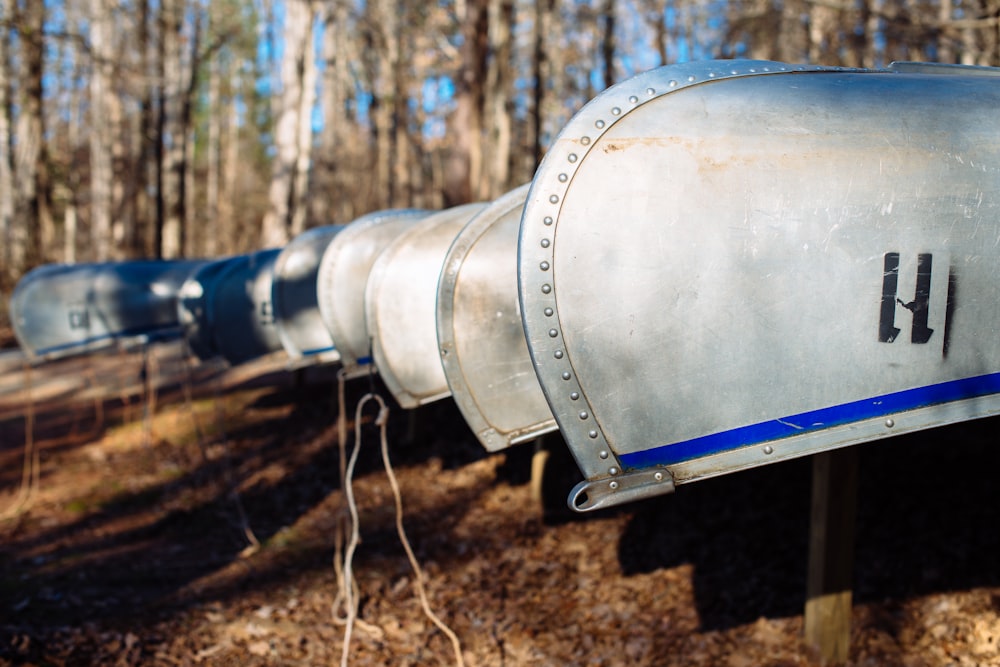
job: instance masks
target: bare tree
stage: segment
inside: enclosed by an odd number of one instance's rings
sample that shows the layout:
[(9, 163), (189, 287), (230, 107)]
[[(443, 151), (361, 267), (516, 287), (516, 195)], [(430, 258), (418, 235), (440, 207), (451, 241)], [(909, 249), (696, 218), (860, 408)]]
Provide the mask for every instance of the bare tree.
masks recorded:
[(312, 36), (316, 10), (313, 5), (305, 0), (287, 0), (286, 5), (284, 40), (284, 52), (281, 69), (281, 93), (277, 96), (278, 104), (274, 135), (275, 153), (268, 198), (268, 209), (263, 219), (262, 242), (265, 247), (276, 247), (286, 244), (293, 230), (299, 226), (305, 215), (302, 198), (307, 189), (307, 184), (310, 142), (304, 142), (303, 137), (311, 132), (310, 116), (314, 91), (310, 83), (315, 81), (315, 62), (313, 57)]
[(460, 6), (458, 20), (462, 37), (460, 67), (455, 83), (455, 110), (450, 120), (451, 150), (445, 166), (444, 199), (448, 207), (471, 201), (479, 193), (475, 191), (480, 181), (483, 165), (481, 135), (483, 122), (484, 88), (488, 66), (489, 21), (488, 0), (469, 0)]
[(114, 180), (112, 150), (113, 132), (111, 108), (114, 103), (112, 86), (113, 66), (112, 20), (106, 0), (90, 0), (90, 33), (91, 57), (89, 114), (90, 190), (90, 210), (91, 242), (95, 261), (106, 261), (112, 257), (112, 184)]
[(44, 248), (41, 243), (50, 236), (51, 220), (45, 220), (48, 214), (44, 202), (44, 158), (43, 93), (44, 51), (43, 31), (45, 19), (44, 0), (26, 0), (19, 14), (15, 16), (19, 35), (20, 55), (18, 62), (17, 102), (18, 112), (15, 124), (15, 144), (13, 158), (14, 212), (8, 238), (10, 245), (10, 271), (19, 276), (31, 263), (42, 261)]
[(487, 133), (484, 152), (489, 160), (484, 171), (485, 177), (479, 188), (479, 198), (486, 200), (496, 198), (512, 186), (510, 175), (513, 132), (513, 98), (512, 28), (514, 24), (515, 10), (513, 0), (489, 0), (489, 48), (492, 55), (489, 61), (484, 94), (487, 120)]
[[(10, 31), (5, 28), (0, 31), (0, 247), (0, 267), (12, 274), (5, 276), (0, 273), (0, 279), (16, 277), (11, 270), (14, 266), (14, 259), (12, 251), (14, 224), (14, 188), (11, 150), (12, 140), (11, 104), (8, 95), (12, 74), (10, 70), (11, 56)], [(0, 14), (5, 17), (11, 17), (13, 13), (13, 0), (0, 0)]]

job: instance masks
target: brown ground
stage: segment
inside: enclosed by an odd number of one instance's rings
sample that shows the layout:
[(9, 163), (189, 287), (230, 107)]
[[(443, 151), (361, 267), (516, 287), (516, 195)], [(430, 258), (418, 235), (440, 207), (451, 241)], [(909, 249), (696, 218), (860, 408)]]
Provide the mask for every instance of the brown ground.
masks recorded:
[[(336, 518), (344, 500), (338, 485), (334, 387), (321, 372), (295, 385), (293, 375), (264, 368), (257, 379), (202, 376), (189, 403), (180, 384), (165, 382), (154, 405), (142, 399), (136, 355), (109, 355), (34, 370), (33, 443), (40, 455), (39, 479), (25, 506), (0, 522), (0, 665), (339, 665), (345, 628), (334, 621)], [(595, 516), (541, 515), (528, 483), (531, 446), (489, 456), (477, 444), (450, 400), (411, 413), (394, 408), (388, 425), (392, 457), (402, 487), (406, 528), (424, 572), (431, 608), (458, 634), (467, 665), (817, 665), (801, 639), (810, 465), (805, 459), (681, 487), (676, 494)], [(1000, 534), (998, 519), (996, 420), (987, 420), (863, 447), (851, 665), (1000, 665)], [(349, 650), (352, 665), (454, 665), (451, 644), (422, 614), (408, 563), (395, 531), (392, 498), (380, 461), (372, 411), (366, 411), (363, 446), (355, 479), (363, 540), (353, 561), (362, 603)], [(0, 379), (0, 490), (0, 514), (17, 509), (25, 450), (26, 396), (10, 388), (23, 371), (9, 366)], [(564, 498), (573, 474), (550, 475), (546, 489)], [(363, 379), (348, 386), (351, 410), (369, 386)], [(117, 378), (98, 401), (84, 388)], [(251, 546), (240, 519), (241, 507), (260, 549)], [(68, 389), (46, 393), (44, 383), (58, 381)]]

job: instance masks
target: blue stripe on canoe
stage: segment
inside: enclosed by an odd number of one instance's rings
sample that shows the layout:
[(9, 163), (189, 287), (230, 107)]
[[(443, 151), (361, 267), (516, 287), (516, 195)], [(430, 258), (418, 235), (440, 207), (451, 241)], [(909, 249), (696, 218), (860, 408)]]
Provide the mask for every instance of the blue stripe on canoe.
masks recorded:
[(627, 468), (643, 468), (658, 465), (668, 465), (764, 442), (822, 430), (828, 428), (924, 407), (1000, 393), (1000, 372), (911, 389), (802, 413), (645, 450), (619, 455), (620, 462)]
[(325, 347), (306, 350), (305, 349), (302, 353), (303, 356), (308, 356), (322, 353), (335, 350), (334, 346), (330, 345)]

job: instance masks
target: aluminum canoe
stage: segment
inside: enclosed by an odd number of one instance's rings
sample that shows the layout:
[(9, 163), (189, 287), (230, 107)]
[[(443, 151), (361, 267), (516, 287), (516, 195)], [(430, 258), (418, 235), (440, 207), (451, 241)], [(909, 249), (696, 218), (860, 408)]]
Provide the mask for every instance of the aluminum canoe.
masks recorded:
[(519, 237), (519, 292), (530, 353), (548, 402), (586, 479), (569, 499), (573, 508), (587, 510), (670, 491), (678, 484), (844, 446), (1000, 413), (1000, 122), (1000, 80), (995, 69), (902, 64), (879, 70), (851, 70), (755, 61), (720, 61), (669, 66), (645, 73), (601, 93), (568, 123), (546, 155), (528, 194)]
[(486, 204), (475, 203), (451, 208), (423, 218), (389, 244), (376, 260), (367, 283), (365, 295), (367, 326), (372, 336), (372, 353), (378, 372), (401, 407), (411, 408), (447, 397), (449, 390), (441, 363), (436, 330), (436, 302), (438, 281), (445, 256), (458, 233)]
[(314, 228), (296, 236), (281, 251), (275, 260), (272, 299), (275, 323), (279, 338), (293, 365), (312, 363), (333, 363), (340, 360), (340, 355), (320, 313), (317, 292), (317, 279), (320, 263), (325, 250), (334, 238), (345, 229), (345, 225), (333, 225)]
[(437, 332), (443, 367), (450, 391), (470, 427), (487, 451), (497, 451), (555, 430), (556, 424), (534, 372), (525, 339), (517, 293), (517, 240), (521, 217), (528, 188), (526, 184), (502, 196), (473, 218), (457, 236), (445, 259), (438, 287)]
[(215, 299), (215, 292), (222, 277), (230, 264), (245, 261), (240, 257), (229, 257), (208, 262), (199, 267), (184, 281), (179, 290), (177, 304), (179, 321), (190, 352), (203, 361), (220, 356), (215, 333), (215, 312), (212, 306)]
[(203, 262), (192, 260), (169, 261), (140, 260), (133, 261), (81, 264), (48, 264), (30, 271), (17, 284), (10, 300), (10, 316), (16, 338), (26, 356), (34, 362), (88, 353), (117, 344), (139, 344), (159, 339), (178, 337), (181, 333), (177, 315), (177, 293), (184, 279)]
[(208, 305), (218, 353), (231, 364), (235, 365), (282, 350), (281, 341), (276, 328), (271, 298), (274, 264), (281, 249), (268, 249), (238, 257), (227, 263), (220, 273), (214, 292), (214, 297)]
[(361, 376), (375, 369), (371, 357), (371, 338), (367, 326), (365, 312), (365, 289), (372, 266), (381, 252), (395, 239), (418, 220), (429, 215), (428, 211), (412, 209), (378, 211), (364, 215), (351, 222), (331, 240), (324, 251), (319, 266), (316, 282), (318, 306), (323, 321), (339, 354), (343, 372), (348, 378)]

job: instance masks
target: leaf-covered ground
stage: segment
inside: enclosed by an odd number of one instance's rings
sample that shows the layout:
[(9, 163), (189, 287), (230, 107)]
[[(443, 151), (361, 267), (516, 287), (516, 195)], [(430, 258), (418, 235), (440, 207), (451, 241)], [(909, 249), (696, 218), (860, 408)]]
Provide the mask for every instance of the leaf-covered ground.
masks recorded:
[[(346, 506), (339, 484), (335, 389), (330, 373), (295, 374), (271, 369), (226, 382), (211, 374), (143, 394), (137, 356), (100, 355), (90, 360), (35, 369), (31, 413), (13, 388), (24, 371), (8, 365), (0, 380), (0, 540), (0, 665), (329, 665), (340, 663), (345, 629), (335, 613), (338, 519)], [(594, 516), (571, 516), (559, 510), (576, 470), (553, 438), (544, 491), (550, 511), (544, 513), (529, 484), (532, 445), (489, 456), (479, 447), (450, 400), (409, 413), (393, 407), (389, 419), (390, 452), (402, 491), (405, 528), (424, 573), (430, 608), (457, 634), (466, 665), (819, 665), (802, 638), (811, 463), (803, 459), (681, 487), (676, 494)], [(1000, 665), (1000, 543), (997, 420), (985, 420), (865, 446), (862, 450), (851, 665)], [(422, 613), (408, 560), (397, 536), (391, 491), (380, 461), (373, 409), (365, 411), (362, 448), (354, 480), (362, 539), (353, 561), (361, 604), (347, 655), (351, 665), (455, 665), (452, 643)], [(39, 453), (37, 477), (24, 497), (26, 441)], [(352, 409), (372, 385), (362, 379), (347, 386)], [(112, 377), (120, 383), (100, 396), (86, 387)], [(45, 393), (45, 385), (58, 380), (70, 389)]]

